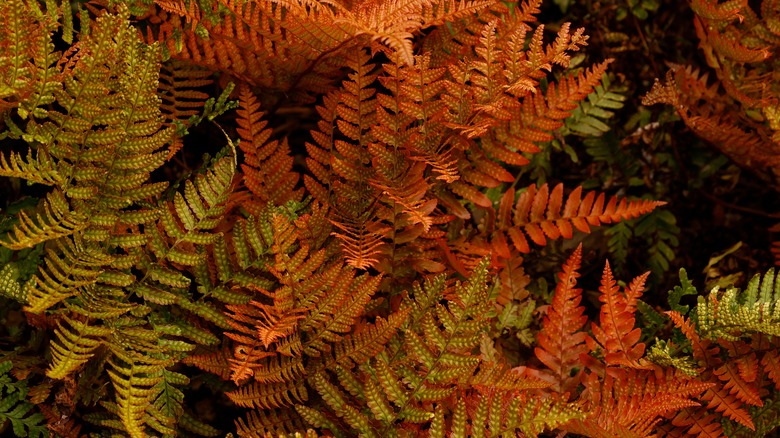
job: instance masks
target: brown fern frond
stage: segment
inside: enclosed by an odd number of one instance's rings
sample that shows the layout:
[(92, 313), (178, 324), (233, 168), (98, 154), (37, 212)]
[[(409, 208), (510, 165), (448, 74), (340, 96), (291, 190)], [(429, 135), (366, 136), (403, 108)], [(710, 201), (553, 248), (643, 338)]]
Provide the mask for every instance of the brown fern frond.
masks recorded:
[[(269, 410), (253, 410), (248, 413), (245, 418), (239, 418), (235, 420), (237, 435), (241, 438), (266, 438), (270, 436), (290, 436), (306, 429), (306, 425), (302, 419), (293, 409), (283, 408)], [(315, 438), (318, 436), (311, 428), (305, 435), (306, 438)]]
[(241, 407), (263, 409), (272, 409), (291, 406), (298, 402), (303, 402), (307, 400), (308, 394), (303, 381), (300, 380), (296, 381), (289, 381), (281, 383), (263, 383), (253, 382), (233, 391), (226, 392), (225, 394), (232, 402)]
[[(525, 271), (523, 267), (523, 258), (518, 256), (510, 258), (509, 259), (499, 273), (499, 277), (501, 288), (499, 297), (497, 299), (497, 304), (503, 306), (510, 302), (523, 302), (530, 294), (526, 287), (531, 283), (531, 278)], [(493, 253), (508, 252), (508, 245), (505, 250), (500, 251), (495, 249)], [(499, 232), (498, 236), (503, 236)], [(505, 246), (504, 242), (501, 246)]]
[(366, 326), (362, 325), (333, 346), (333, 361), (328, 360), (325, 366), (332, 367), (331, 362), (349, 368), (362, 364), (375, 357), (385, 349), (388, 342), (397, 334), (397, 330), (407, 321), (411, 311), (409, 306), (394, 312), (386, 319), (378, 318), (374, 324)]
[(292, 170), (293, 162), (286, 139), (281, 142), (274, 140), (269, 140), (272, 134), (272, 129), (266, 128), (267, 122), (262, 120), (263, 114), (260, 110), (260, 106), (254, 95), (246, 84), (242, 84), (239, 89), (239, 107), (237, 115), (238, 132), (241, 138), (239, 145), (245, 156), (245, 160), (241, 165), (243, 173), (243, 183), (254, 196), (252, 200), (244, 201), (241, 205), (254, 214), (258, 214), (269, 202), (275, 205), (283, 205), (289, 201), (300, 201), (303, 195), (302, 189), (296, 187), (300, 176)]
[[(209, 96), (203, 89), (213, 83), (210, 70), (194, 68), (182, 62), (173, 61), (165, 64), (161, 67), (158, 89), (158, 94), (162, 100), (160, 107), (164, 115), (169, 122), (176, 121), (186, 123), (189, 118), (199, 114)], [(190, 2), (191, 6), (197, 2)]]
[(307, 167), (313, 176), (304, 175), (304, 184), (308, 192), (323, 205), (330, 205), (331, 189), (334, 177), (332, 173), (331, 159), (335, 138), (337, 134), (336, 126), (337, 110), (339, 99), (337, 93), (330, 93), (323, 97), (323, 105), (316, 108), (320, 118), (317, 124), (317, 129), (311, 131), (314, 142), (305, 142), (307, 153), (306, 161)]

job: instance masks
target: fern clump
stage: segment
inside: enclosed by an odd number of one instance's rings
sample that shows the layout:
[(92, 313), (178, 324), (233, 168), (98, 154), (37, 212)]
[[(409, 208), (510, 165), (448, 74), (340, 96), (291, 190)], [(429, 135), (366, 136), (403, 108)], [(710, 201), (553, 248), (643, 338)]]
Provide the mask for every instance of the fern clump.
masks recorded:
[[(666, 201), (639, 190), (649, 178), (616, 136), (615, 127), (631, 101), (628, 88), (612, 73), (618, 58), (585, 60), (590, 36), (570, 23), (540, 25), (542, 1), (278, 1), (248, 0), (60, 1), (12, 0), (0, 5), (0, 172), (11, 196), (0, 220), (0, 420), (18, 436), (367, 436), (542, 436), (548, 433), (635, 437), (771, 430), (776, 427), (778, 284), (772, 271), (743, 291), (715, 289), (691, 311), (680, 299), (697, 292), (684, 273), (665, 314), (649, 292), (673, 263), (682, 232)], [(670, 83), (656, 85), (646, 102), (673, 102), (688, 123), (684, 94)], [(636, 241), (650, 248), (645, 262), (653, 269), (624, 284), (617, 279), (632, 266)], [(611, 253), (596, 291), (588, 290), (594, 249)], [(695, 13), (729, 23), (731, 9), (694, 2)], [(630, 4), (634, 17), (647, 19), (655, 4)], [(560, 175), (579, 165), (579, 141), (592, 162), (566, 176)], [(566, 257), (550, 293), (545, 284)], [(610, 173), (579, 177), (603, 164)]]

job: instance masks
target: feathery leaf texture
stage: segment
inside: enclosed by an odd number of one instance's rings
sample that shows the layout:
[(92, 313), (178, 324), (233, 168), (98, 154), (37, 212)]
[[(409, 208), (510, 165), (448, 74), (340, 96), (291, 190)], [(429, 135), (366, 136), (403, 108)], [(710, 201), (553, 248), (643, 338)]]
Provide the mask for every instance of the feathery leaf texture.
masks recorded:
[(515, 191), (511, 189), (505, 192), (500, 201), (498, 219), (501, 232), (506, 234), (519, 252), (526, 253), (531, 251), (529, 239), (537, 245), (545, 245), (548, 239), (569, 238), (573, 237), (573, 227), (584, 233), (590, 233), (590, 227), (630, 219), (649, 212), (658, 206), (664, 205), (664, 202), (646, 200), (630, 201), (613, 196), (607, 202), (604, 193), (588, 192), (582, 198), (582, 187), (576, 187), (563, 203), (563, 195), (564, 189), (562, 184), (558, 184), (550, 192), (549, 185), (545, 184), (537, 189), (536, 185), (531, 185), (515, 199)]
[[(548, 43), (544, 25), (534, 25), (542, 1), (428, 0), (313, 1), (309, 0), (156, 0), (152, 2), (88, 2), (11, 0), (0, 6), (0, 137), (14, 139), (14, 149), (0, 152), (0, 176), (23, 179), (46, 190), (1, 223), (4, 266), (0, 268), (0, 292), (25, 306), (2, 317), (26, 317), (30, 343), (0, 350), (0, 420), (8, 419), (16, 435), (52, 432), (71, 437), (94, 430), (124, 436), (216, 436), (222, 433), (188, 398), (194, 392), (214, 391), (217, 405), (246, 410), (234, 423), (238, 436), (492, 436), (576, 433), (591, 436), (649, 436), (660, 431), (718, 434), (730, 420), (751, 431), (769, 430), (774, 420), (757, 409), (773, 406), (765, 394), (780, 389), (777, 279), (771, 271), (743, 292), (714, 290), (685, 319), (677, 295), (668, 318), (680, 331), (648, 348), (635, 320), (647, 273), (620, 289), (608, 264), (601, 279), (599, 320), (589, 322), (579, 281), (584, 249), (579, 245), (564, 265), (550, 305), (543, 305), (524, 262), (535, 248), (597, 226), (633, 219), (665, 204), (543, 184), (517, 187), (519, 169), (563, 132), (598, 136), (624, 99), (612, 91), (606, 74), (611, 58), (571, 73), (572, 54), (588, 44), (584, 31), (563, 22)], [(656, 86), (647, 100), (677, 104), (685, 119), (708, 129), (727, 118), (693, 104), (718, 93), (692, 71), (675, 69), (674, 83)], [(748, 48), (730, 34), (701, 29), (719, 57), (750, 64), (764, 56), (763, 49)], [(715, 132), (718, 141), (744, 140), (745, 160), (760, 156), (771, 168), (773, 151), (739, 124)], [(693, 11), (709, 20), (734, 20), (743, 9), (700, 0)], [(536, 349), (525, 363), (507, 351), (504, 334)], [(225, 138), (191, 136), (224, 125), (227, 146), (214, 154)], [(208, 143), (201, 167), (188, 169), (200, 141)], [(301, 115), (302, 125), (287, 122), (287, 114)]]

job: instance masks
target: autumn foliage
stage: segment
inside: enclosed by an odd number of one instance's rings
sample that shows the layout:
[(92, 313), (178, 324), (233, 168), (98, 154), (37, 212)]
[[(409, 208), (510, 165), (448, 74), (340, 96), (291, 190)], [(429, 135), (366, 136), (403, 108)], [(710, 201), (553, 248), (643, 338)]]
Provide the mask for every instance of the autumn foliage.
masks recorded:
[[(669, 270), (676, 235), (641, 220), (662, 221), (666, 200), (575, 177), (555, 178), (551, 168), (573, 166), (556, 149), (578, 158), (564, 138), (579, 134), (593, 155), (604, 158), (606, 123), (627, 99), (610, 90), (609, 68), (621, 61), (591, 52), (586, 62), (587, 31), (570, 23), (540, 24), (542, 1), (442, 0), (307, 1), (303, 0), (9, 0), (0, 5), (0, 176), (14, 186), (0, 218), (0, 294), (8, 327), (0, 336), (0, 429), (18, 436), (408, 436), (534, 436), (569, 433), (595, 437), (764, 436), (780, 426), (780, 281), (771, 269), (744, 287), (703, 290), (695, 307), (681, 304), (682, 296), (699, 294), (683, 272), (667, 299), (648, 270), (625, 284), (618, 277), (627, 258), (628, 236), (661, 236), (659, 276)], [(761, 16), (748, 14), (747, 2), (691, 1), (697, 34), (720, 82), (712, 87), (697, 70), (677, 65), (643, 97), (645, 104), (667, 103), (688, 127), (739, 165), (771, 180), (778, 168), (777, 104), (762, 65), (777, 42), (776, 2), (765, 0)], [(761, 123), (729, 110), (735, 103), (759, 110)], [(619, 258), (616, 266), (604, 263), (596, 249)], [(599, 281), (591, 271), (604, 265)], [(556, 281), (548, 291), (544, 276)]]

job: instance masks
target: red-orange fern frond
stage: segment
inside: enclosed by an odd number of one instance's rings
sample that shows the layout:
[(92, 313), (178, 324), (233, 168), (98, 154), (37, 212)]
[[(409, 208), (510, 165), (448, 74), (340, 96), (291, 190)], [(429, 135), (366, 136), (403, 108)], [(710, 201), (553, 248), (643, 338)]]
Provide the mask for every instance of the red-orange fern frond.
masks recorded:
[(522, 253), (530, 252), (529, 238), (538, 245), (545, 245), (548, 239), (571, 238), (573, 234), (572, 225), (581, 232), (590, 233), (590, 227), (634, 218), (651, 211), (666, 202), (646, 200), (629, 201), (613, 196), (605, 203), (606, 199), (603, 193), (596, 196), (596, 192), (589, 192), (582, 198), (582, 188), (578, 187), (570, 193), (564, 205), (563, 200), (563, 185), (559, 184), (551, 192), (545, 183), (538, 190), (534, 184), (530, 186), (515, 200), (515, 193), (513, 189), (507, 190), (501, 198), (497, 220), (501, 231), (509, 236), (516, 249)]
[(593, 324), (592, 329), (594, 338), (587, 337), (586, 341), (591, 351), (595, 351), (599, 348), (603, 349), (604, 360), (607, 365), (621, 365), (633, 368), (648, 368), (648, 364), (640, 361), (645, 352), (645, 344), (639, 341), (641, 334), (641, 328), (634, 328), (635, 322), (636, 303), (643, 291), (649, 272), (635, 278), (625, 289), (622, 294), (613, 276), (608, 262), (606, 262), (599, 290), (601, 294), (599, 298), (602, 303), (600, 315), (599, 325)]
[(588, 318), (584, 314), (585, 309), (580, 303), (582, 299), (582, 288), (576, 288), (582, 254), (582, 245), (579, 245), (572, 254), (564, 265), (562, 271), (558, 273), (558, 281), (552, 301), (542, 322), (542, 327), (537, 337), (538, 347), (535, 348), (535, 355), (549, 370), (549, 377), (552, 384), (551, 389), (557, 392), (573, 394), (579, 382), (582, 369), (572, 373), (575, 368), (580, 368), (580, 354), (587, 354), (588, 348), (585, 342), (588, 334), (582, 330)]
[(681, 375), (673, 371), (662, 371), (654, 372), (632, 369), (612, 369), (602, 377), (595, 373), (588, 374), (584, 380), (585, 389), (581, 395), (587, 417), (583, 420), (575, 420), (563, 427), (566, 431), (592, 437), (612, 438), (617, 436), (626, 437), (651, 437), (656, 425), (667, 415), (688, 408), (700, 406), (694, 399), (711, 385)]

